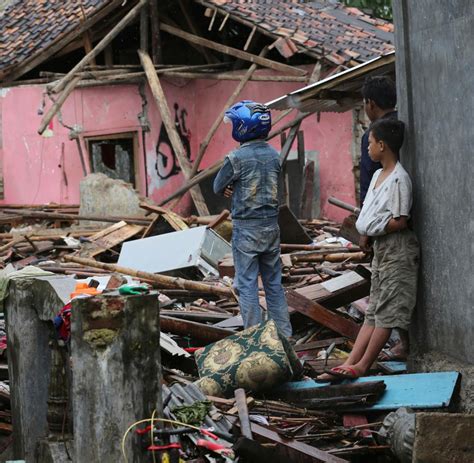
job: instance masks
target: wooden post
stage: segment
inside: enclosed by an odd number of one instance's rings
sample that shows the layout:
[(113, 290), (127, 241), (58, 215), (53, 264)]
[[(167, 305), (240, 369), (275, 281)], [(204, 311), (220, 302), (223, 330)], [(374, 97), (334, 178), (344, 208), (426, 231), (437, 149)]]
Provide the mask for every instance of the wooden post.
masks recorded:
[(58, 112), (69, 95), (74, 89), (77, 84), (80, 80), (80, 77), (74, 77), (72, 81), (69, 82), (62, 92), (43, 118), (41, 122), (39, 127), (38, 132), (41, 135), (45, 130), (52, 119)]
[[(238, 84), (234, 91), (227, 100), (223, 108), (217, 117), (206, 136), (200, 145), (198, 154), (194, 162), (191, 173), (191, 177), (193, 177), (199, 169), (199, 166), (210, 142), (223, 120), (225, 112), (232, 104), (251, 78), (257, 67), (257, 64), (252, 64), (242, 79)], [(268, 50), (268, 48), (264, 47), (259, 56), (264, 57)]]
[(281, 133), (295, 126), (300, 124), (302, 120), (314, 113), (301, 113), (291, 121), (285, 124), (280, 128), (276, 130), (271, 132), (267, 138), (267, 140), (269, 140), (277, 136)]
[(287, 138), (280, 154), (280, 165), (283, 165), (285, 163), (290, 151), (294, 141), (298, 133), (300, 124), (302, 122), (299, 122), (291, 128)]
[(209, 48), (228, 55), (232, 56), (272, 69), (293, 74), (302, 75), (306, 75), (306, 71), (295, 67), (284, 64), (265, 58), (234, 48), (194, 35), (167, 24), (161, 23), (161, 30), (181, 38), (189, 42)]
[(108, 66), (113, 66), (113, 49), (112, 44), (109, 44), (104, 50), (104, 57), (105, 65)]
[(147, 4), (148, 0), (140, 0), (138, 4), (133, 7), (100, 42), (96, 46), (93, 50), (89, 53), (70, 71), (59, 81), (53, 89), (53, 93), (57, 93), (67, 86), (67, 85), (74, 77), (77, 72), (80, 71), (88, 64), (111, 43), (114, 38), (138, 15), (142, 7), (143, 7)]
[(144, 50), (144, 51), (148, 52), (148, 41), (149, 35), (148, 31), (149, 27), (149, 20), (148, 22), (149, 14), (148, 9), (144, 7), (144, 8), (141, 9), (140, 14), (140, 49)]
[[(186, 156), (185, 150), (181, 140), (178, 134), (167, 103), (161, 84), (150, 57), (146, 52), (139, 50), (139, 56), (160, 113), (172, 146), (184, 175), (187, 180), (191, 177), (191, 165)], [(197, 210), (200, 215), (209, 215), (209, 211), (203, 197), (199, 187), (196, 186), (191, 189), (191, 194)]]
[(154, 64), (161, 64), (163, 60), (162, 59), (162, 48), (160, 30), (160, 21), (158, 9), (158, 0), (150, 0), (150, 8), (151, 30), (151, 41), (152, 59)]
[(249, 47), (252, 40), (257, 29), (257, 26), (254, 26), (251, 31), (247, 40), (244, 46), (243, 50), (246, 51), (248, 50), (248, 46)]

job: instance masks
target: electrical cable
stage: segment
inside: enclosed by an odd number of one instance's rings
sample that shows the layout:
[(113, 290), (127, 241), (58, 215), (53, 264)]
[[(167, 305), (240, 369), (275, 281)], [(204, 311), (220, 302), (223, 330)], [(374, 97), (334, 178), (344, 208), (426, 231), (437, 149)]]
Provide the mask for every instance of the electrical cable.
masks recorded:
[(198, 427), (184, 423), (174, 420), (162, 418), (148, 418), (136, 422), (129, 426), (129, 427), (124, 434), (122, 438), (121, 444), (121, 448), (125, 463), (129, 463), (125, 451), (125, 446), (126, 438), (130, 431), (136, 426), (140, 424), (149, 422), (152, 427), (154, 422), (160, 422), (174, 424), (174, 425), (187, 427), (195, 430), (201, 433), (201, 429)]
[[(153, 423), (150, 427), (150, 442), (152, 446), (154, 444), (153, 427)], [(152, 455), (153, 463), (156, 463), (156, 458), (155, 453), (156, 452), (152, 451)], [(151, 422), (152, 424), (156, 413), (156, 409), (154, 409), (154, 410), (151, 417)]]

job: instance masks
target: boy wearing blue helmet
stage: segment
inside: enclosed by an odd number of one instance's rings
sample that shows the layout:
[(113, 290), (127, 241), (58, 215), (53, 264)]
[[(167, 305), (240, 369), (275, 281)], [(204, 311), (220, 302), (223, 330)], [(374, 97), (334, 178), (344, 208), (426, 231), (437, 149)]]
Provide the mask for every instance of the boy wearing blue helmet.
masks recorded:
[(232, 136), (241, 146), (227, 156), (222, 167), (214, 180), (214, 193), (232, 197), (232, 213), (233, 225), (232, 244), (235, 272), (235, 283), (239, 293), (239, 304), (245, 328), (262, 323), (262, 311), (259, 304), (258, 289), (258, 275), (261, 275), (265, 293), (268, 317), (274, 320), (282, 334), (290, 338), (292, 333), (287, 304), (281, 280), (280, 245), (280, 233), (278, 223), (278, 189), (280, 170), (279, 153), (265, 141), (271, 127), (271, 117), (269, 109), (264, 105), (249, 100), (245, 100), (234, 105), (226, 112), (224, 122), (232, 122)]

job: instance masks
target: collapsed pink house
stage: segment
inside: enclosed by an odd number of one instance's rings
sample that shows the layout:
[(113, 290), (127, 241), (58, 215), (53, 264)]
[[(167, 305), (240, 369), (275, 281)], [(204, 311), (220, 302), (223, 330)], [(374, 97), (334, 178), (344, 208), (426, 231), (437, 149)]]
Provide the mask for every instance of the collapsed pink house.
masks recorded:
[[(91, 86), (73, 89), (45, 132), (38, 134), (40, 122), (52, 103), (46, 91), (46, 83), (4, 83), (0, 93), (0, 160), (3, 182), (2, 204), (39, 204), (51, 202), (76, 205), (79, 201), (79, 183), (84, 176), (92, 172), (102, 172), (114, 178), (120, 178), (132, 183), (139, 193), (158, 203), (183, 184), (185, 180), (149, 86), (143, 80), (137, 83)], [(327, 204), (327, 198), (332, 195), (350, 203), (356, 203), (356, 180), (354, 173), (360, 128), (357, 112), (348, 111), (341, 113), (313, 113), (303, 120), (300, 129), (304, 134), (305, 163), (310, 159), (315, 164), (314, 214), (340, 220), (347, 214)], [(163, 75), (161, 79), (168, 105), (189, 160), (193, 162), (203, 140), (236, 86), (234, 80), (209, 79), (209, 75), (190, 78)], [(250, 80), (237, 98), (266, 102), (304, 86), (300, 80), (295, 82)], [(235, 147), (227, 126), (222, 123), (210, 142), (200, 166), (203, 170), (222, 158)], [(7, 8), (0, 20), (4, 30), (15, 23), (14, 12)], [(192, 204), (188, 194), (179, 204), (177, 210), (183, 214), (191, 211)], [(256, 71), (255, 76), (277, 77), (282, 73), (275, 70)], [(48, 5), (35, 5), (51, 22), (56, 17), (47, 11)], [(277, 128), (295, 118), (295, 110), (278, 123)], [(323, 73), (335, 72), (335, 62), (324, 67)], [(297, 159), (296, 142), (287, 159)], [(310, 65), (299, 65), (309, 76), (314, 68)], [(281, 138), (275, 137), (271, 142), (277, 149), (281, 148)], [(378, 37), (379, 45), (390, 49), (390, 43)], [(336, 6), (350, 18), (352, 10)], [(90, 15), (97, 14), (97, 6), (90, 4)], [(5, 78), (13, 67), (7, 64)], [(285, 45), (294, 43), (288, 37)], [(280, 115), (277, 110), (273, 115), (274, 119)], [(358, 19), (366, 17), (359, 12)], [(18, 3), (10, 7), (13, 11)]]

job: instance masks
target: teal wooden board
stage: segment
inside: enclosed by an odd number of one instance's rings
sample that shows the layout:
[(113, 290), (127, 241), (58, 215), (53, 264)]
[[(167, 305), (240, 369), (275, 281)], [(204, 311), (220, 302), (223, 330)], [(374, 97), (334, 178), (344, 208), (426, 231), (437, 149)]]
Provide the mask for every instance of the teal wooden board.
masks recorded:
[[(440, 408), (449, 406), (456, 384), (460, 377), (458, 372), (450, 371), (452, 372), (435, 372), (397, 375), (377, 376), (359, 378), (352, 381), (357, 382), (384, 381), (386, 385), (386, 390), (376, 404), (357, 408), (353, 410), (388, 410), (397, 409), (400, 407), (408, 407), (416, 409), (433, 408)], [(318, 387), (328, 386), (331, 383), (318, 383), (312, 380), (307, 381), (289, 382), (279, 387), (278, 391), (295, 391)]]
[(378, 365), (379, 365), (386, 369), (386, 371), (390, 372), (390, 374), (401, 373), (406, 372), (407, 370), (407, 366), (406, 362), (396, 361), (386, 361), (380, 362), (379, 360)]

